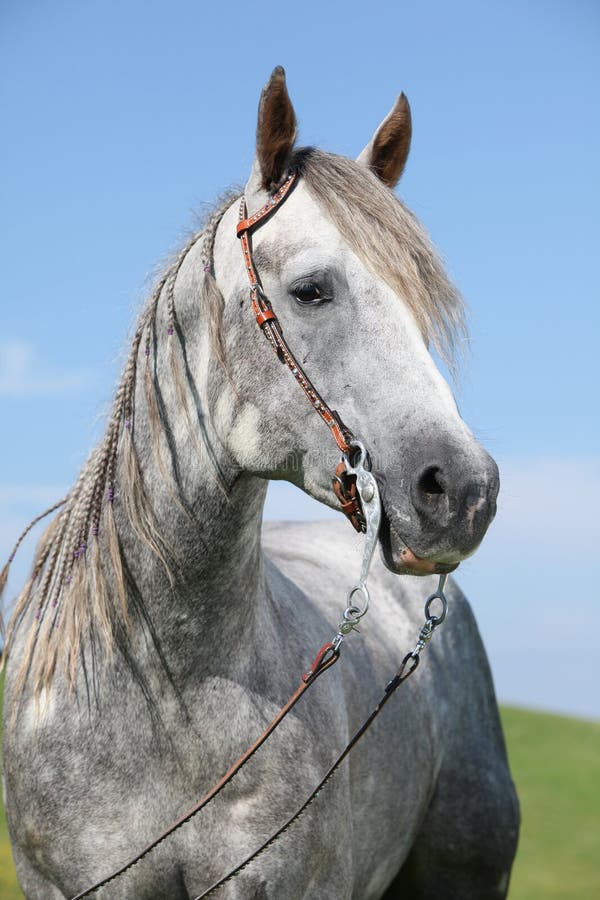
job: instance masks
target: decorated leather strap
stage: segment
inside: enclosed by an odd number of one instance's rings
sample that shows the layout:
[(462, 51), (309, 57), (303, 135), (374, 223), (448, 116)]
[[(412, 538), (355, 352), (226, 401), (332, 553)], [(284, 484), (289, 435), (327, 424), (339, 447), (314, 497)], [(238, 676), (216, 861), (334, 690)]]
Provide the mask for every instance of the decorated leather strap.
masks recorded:
[[(281, 324), (262, 288), (253, 262), (250, 239), (251, 233), (271, 215), (287, 197), (297, 181), (297, 172), (292, 170), (283, 183), (266, 204), (248, 217), (245, 197), (241, 199), (236, 233), (240, 239), (250, 286), (252, 307), (257, 323), (263, 332), (281, 361), (287, 365), (313, 407), (330, 429), (338, 447), (344, 455), (350, 452), (353, 439), (352, 432), (345, 426), (338, 413), (328, 406), (296, 359), (284, 337)], [(342, 477), (346, 468), (343, 462), (338, 465), (333, 483), (334, 492), (340, 501), (344, 513), (358, 531), (364, 531), (365, 526), (353, 476)], [(344, 472), (340, 474), (341, 467)]]

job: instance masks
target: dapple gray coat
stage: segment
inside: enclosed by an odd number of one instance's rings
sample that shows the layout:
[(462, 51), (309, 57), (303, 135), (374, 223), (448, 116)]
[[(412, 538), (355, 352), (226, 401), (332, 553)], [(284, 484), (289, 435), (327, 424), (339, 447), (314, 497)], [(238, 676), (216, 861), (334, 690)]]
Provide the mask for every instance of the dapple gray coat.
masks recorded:
[[(81, 633), (71, 688), (62, 660), (36, 697), (28, 678), (20, 695), (15, 685), (27, 644), (38, 625), (35, 588), (12, 632), (6, 676), (3, 760), (5, 800), (17, 874), (27, 898), (69, 898), (131, 857), (207, 790), (260, 732), (296, 687), (319, 647), (334, 634), (360, 566), (362, 540), (347, 524), (260, 524), (268, 478), (288, 478), (320, 501), (336, 506), (330, 481), (340, 454), (325, 427), (258, 329), (249, 310), (248, 285), (235, 228), (238, 203), (231, 203), (217, 219), (207, 262), (207, 239), (191, 243), (177, 264), (169, 310), (169, 281), (159, 289), (151, 319), (142, 320), (140, 334), (152, 333), (150, 352), (162, 426), (157, 436), (143, 383), (144, 340), (134, 346), (132, 418), (118, 405), (119, 447), (131, 438), (162, 545), (173, 555), (173, 583), (122, 500), (128, 476), (122, 455), (116, 455), (113, 508), (131, 626), (117, 608), (106, 526), (95, 533), (114, 616), (115, 647), (110, 653), (92, 624)], [(374, 265), (356, 230), (373, 198), (397, 205), (390, 190), (402, 172), (410, 140), (409, 106), (402, 96), (356, 164), (319, 154), (301, 156), (299, 186), (252, 239), (257, 267), (289, 343), (320, 391), (369, 449), (383, 498), (382, 560), (376, 559), (370, 581), (372, 606), (358, 633), (345, 640), (340, 661), (312, 687), (266, 745), (216, 800), (123, 877), (97, 894), (107, 898), (194, 898), (253, 850), (304, 800), (374, 704), (422, 626), (422, 602), (437, 582), (432, 573), (452, 569), (478, 546), (496, 507), (497, 469), (461, 420), (449, 389), (429, 356), (419, 311), (433, 322), (443, 296), (417, 299), (425, 287), (444, 284), (433, 256), (403, 274), (404, 295)], [(286, 835), (214, 896), (230, 900), (373, 900), (384, 897), (477, 900), (506, 897), (519, 819), (488, 665), (471, 610), (456, 584), (450, 583), (448, 620), (438, 629), (414, 677), (399, 690), (335, 777)], [(255, 165), (245, 193), (250, 212), (260, 207), (292, 159), (296, 122), (280, 68), (262, 93)], [(73, 613), (84, 612), (82, 589), (63, 586), (54, 630), (32, 650), (32, 668)], [(409, 268), (422, 234), (408, 213), (401, 212), (415, 247), (388, 231), (381, 255), (405, 253)], [(347, 193), (319, 202), (317, 182), (347, 173)], [(185, 383), (183, 398), (166, 352), (167, 337), (174, 340)], [(218, 288), (219, 310), (207, 310), (200, 301), (205, 276)], [(91, 489), (74, 492), (63, 521), (75, 515)], [(347, 203), (350, 218), (344, 226), (335, 220), (335, 202)]]

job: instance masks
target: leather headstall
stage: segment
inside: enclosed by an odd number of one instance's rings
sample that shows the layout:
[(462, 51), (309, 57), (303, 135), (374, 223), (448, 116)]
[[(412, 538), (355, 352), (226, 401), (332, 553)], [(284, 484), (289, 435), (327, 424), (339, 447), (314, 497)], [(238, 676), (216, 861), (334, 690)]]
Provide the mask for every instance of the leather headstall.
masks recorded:
[[(251, 234), (266, 221), (285, 200), (297, 182), (298, 173), (293, 169), (267, 203), (256, 212), (248, 216), (245, 196), (241, 199), (236, 233), (241, 242), (245, 265), (250, 283), (251, 304), (257, 323), (268, 340), (281, 362), (287, 365), (312, 406), (328, 426), (338, 447), (345, 456), (351, 453), (354, 440), (353, 434), (344, 424), (339, 414), (328, 406), (295, 357), (284, 337), (282, 326), (263, 289), (252, 258)], [(340, 503), (342, 510), (357, 531), (363, 532), (367, 529), (355, 482), (355, 476), (347, 474), (344, 459), (338, 464), (333, 482), (333, 490)]]

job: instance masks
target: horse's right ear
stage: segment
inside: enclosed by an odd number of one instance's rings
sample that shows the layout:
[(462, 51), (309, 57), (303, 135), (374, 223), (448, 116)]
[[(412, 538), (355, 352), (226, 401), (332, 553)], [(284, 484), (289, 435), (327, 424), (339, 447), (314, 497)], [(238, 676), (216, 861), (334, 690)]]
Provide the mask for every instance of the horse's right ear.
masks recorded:
[(278, 65), (273, 71), (269, 80), (262, 91), (258, 112), (256, 144), (256, 157), (246, 194), (262, 191), (272, 192), (278, 185), (287, 168), (297, 132), (296, 115), (287, 91), (285, 73), (284, 69)]

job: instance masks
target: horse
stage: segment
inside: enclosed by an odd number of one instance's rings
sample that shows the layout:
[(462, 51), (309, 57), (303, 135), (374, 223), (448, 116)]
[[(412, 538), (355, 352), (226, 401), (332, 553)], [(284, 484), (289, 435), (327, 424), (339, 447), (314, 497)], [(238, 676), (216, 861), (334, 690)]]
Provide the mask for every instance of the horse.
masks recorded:
[[(328, 652), (340, 656), (217, 797), (122, 875), (94, 892), (97, 897), (183, 899), (199, 896), (270, 837), (319, 781), (371, 707), (421, 627), (423, 596), (478, 547), (496, 510), (498, 467), (466, 426), (429, 349), (434, 346), (449, 359), (464, 330), (462, 304), (422, 226), (393, 193), (410, 151), (411, 109), (403, 93), (356, 161), (296, 144), (296, 116), (280, 66), (265, 85), (259, 104), (255, 159), (243, 196), (228, 194), (165, 270), (141, 312), (105, 431), (40, 539), (29, 580), (18, 598), (7, 631), (3, 762), (5, 803), (17, 875), (26, 898), (71, 898), (125, 863), (212, 784), (272, 720), (325, 640), (338, 630)], [(393, 698), (308, 808), (256, 858), (213, 892), (222, 899), (335, 900), (388, 898), (483, 900), (506, 897), (520, 818), (488, 663), (470, 606), (454, 580), (449, 580), (447, 621), (437, 631), (416, 674)], [(355, 634), (364, 607), (351, 601), (338, 628), (345, 593), (360, 565), (362, 539), (345, 521), (261, 523), (268, 480), (285, 479), (335, 510), (347, 507), (360, 532), (361, 500), (349, 475), (361, 443), (380, 497), (379, 549), (369, 576), (371, 609)]]

